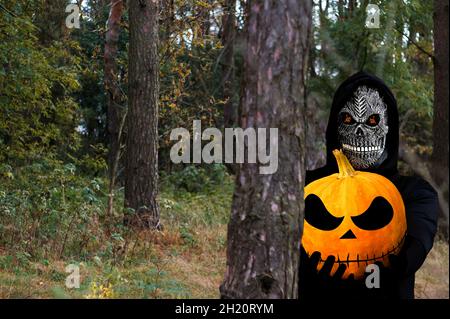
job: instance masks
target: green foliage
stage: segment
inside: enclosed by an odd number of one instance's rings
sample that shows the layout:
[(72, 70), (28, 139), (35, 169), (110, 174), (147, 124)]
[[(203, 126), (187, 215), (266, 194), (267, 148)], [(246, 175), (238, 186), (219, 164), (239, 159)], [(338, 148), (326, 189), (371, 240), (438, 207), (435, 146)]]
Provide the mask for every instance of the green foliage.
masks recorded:
[(202, 166), (189, 165), (180, 171), (175, 172), (167, 176), (162, 177), (164, 183), (167, 188), (171, 187), (175, 189), (183, 189), (189, 192), (195, 193), (196, 192), (204, 192), (213, 186), (222, 184), (227, 176), (226, 166), (219, 164), (210, 164), (212, 165)]
[(161, 137), (159, 152), (161, 166), (166, 169), (170, 164), (169, 151), (174, 142), (169, 139), (172, 128), (187, 127), (185, 123), (191, 123), (195, 119), (201, 120), (204, 127), (218, 126), (222, 122), (224, 101), (222, 95), (222, 77), (220, 63), (221, 54), (223, 47), (218, 37), (210, 35), (200, 35), (202, 26), (206, 21), (193, 16), (192, 8), (196, 5), (201, 6), (209, 11), (218, 7), (218, 1), (205, 2), (186, 0), (175, 0), (177, 22), (173, 25), (168, 39), (162, 42), (160, 48), (160, 112), (159, 133)]
[[(107, 113), (106, 96), (104, 80), (104, 59), (103, 55), (107, 20), (110, 6), (103, 5), (94, 1), (89, 1), (89, 5), (83, 7), (83, 15), (90, 19), (84, 19), (80, 25), (80, 29), (73, 30), (70, 35), (71, 39), (78, 42), (80, 47), (80, 62), (78, 75), (80, 88), (74, 95), (80, 109), (80, 125), (83, 137), (78, 157), (84, 156), (85, 160), (81, 164), (85, 172), (103, 174), (106, 169), (106, 162), (99, 164), (100, 159), (106, 159), (108, 139), (107, 134)], [(127, 75), (127, 57), (128, 33), (126, 27), (128, 23), (127, 13), (125, 13), (122, 20), (122, 26), (118, 43), (118, 52), (116, 61), (120, 75), (117, 79), (117, 83), (123, 93), (121, 107), (126, 109)], [(93, 164), (91, 158), (95, 159)]]
[[(117, 192), (117, 204), (113, 216), (105, 216), (107, 185), (103, 179), (84, 177), (78, 173), (79, 169), (76, 165), (47, 160), (19, 168), (13, 168), (6, 164), (0, 165), (0, 296), (17, 297), (30, 296), (68, 298), (115, 298), (119, 297), (158, 298), (183, 298), (191, 296), (191, 291), (180, 278), (174, 277), (168, 257), (176, 259), (179, 254), (200, 250), (222, 251), (225, 246), (225, 234), (215, 234), (214, 239), (206, 241), (199, 232), (225, 227), (228, 221), (234, 182), (224, 171), (224, 167), (216, 166), (210, 174), (216, 176), (202, 191), (192, 192), (171, 186), (163, 186), (159, 199), (165, 236), (173, 244), (167, 244), (170, 254), (163, 258), (151, 238), (132, 231), (122, 224), (123, 216), (122, 203), (123, 193), (120, 188)], [(83, 278), (80, 290), (69, 290), (64, 287), (65, 277), (64, 264), (79, 264)], [(37, 286), (28, 292), (29, 282), (37, 282)], [(15, 288), (11, 291), (2, 289), (10, 286)], [(40, 286), (40, 282), (46, 283), (44, 288)], [(175, 178), (169, 175), (166, 180)]]
[(80, 256), (87, 253), (86, 247), (92, 244), (97, 248), (103, 231), (95, 226), (103, 215), (105, 198), (102, 191), (104, 187), (103, 181), (97, 178), (91, 179), (80, 178), (77, 174), (77, 168), (72, 164), (64, 164), (60, 162), (46, 160), (13, 171), (7, 166), (3, 165), (0, 169), (3, 173), (0, 190), (0, 228), (2, 232), (0, 245), (13, 248), (17, 251), (21, 251), (35, 258), (71, 256)]
[(78, 124), (77, 106), (71, 94), (79, 88), (79, 84), (77, 80), (77, 67), (79, 60), (69, 51), (78, 49), (77, 43), (72, 41), (60, 42), (54, 42), (52, 46), (46, 47), (40, 44), (37, 35), (38, 30), (31, 22), (31, 16), (15, 17), (2, 10), (0, 14), (0, 65), (0, 106), (0, 161), (30, 163), (33, 159), (45, 156), (49, 158), (53, 154), (63, 154), (72, 150), (78, 145), (79, 137), (75, 129)]

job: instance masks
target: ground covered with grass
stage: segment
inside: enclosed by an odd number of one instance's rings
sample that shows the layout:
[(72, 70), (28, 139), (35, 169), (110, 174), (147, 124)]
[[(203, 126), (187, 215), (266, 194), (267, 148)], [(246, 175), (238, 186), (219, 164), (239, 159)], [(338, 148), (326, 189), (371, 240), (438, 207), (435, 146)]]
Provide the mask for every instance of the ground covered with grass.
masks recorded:
[[(189, 167), (182, 171), (162, 178), (159, 200), (163, 231), (134, 231), (123, 226), (122, 189), (117, 189), (115, 210), (112, 216), (106, 216), (107, 186), (103, 179), (80, 177), (74, 166), (68, 165), (61, 166), (54, 163), (42, 163), (14, 171), (0, 166), (0, 298), (218, 298), (220, 285), (225, 270), (226, 232), (233, 190), (233, 180), (221, 166), (212, 166), (209, 171)], [(416, 279), (416, 298), (449, 298), (448, 263), (448, 244), (438, 240)], [(81, 279), (79, 289), (66, 287), (66, 267), (70, 264), (78, 266)]]
[(435, 244), (420, 270), (417, 272), (416, 277), (415, 290), (416, 298), (421, 299), (449, 299), (449, 247), (448, 242), (441, 240), (436, 240)]
[[(117, 188), (114, 215), (106, 216), (107, 182), (98, 178), (80, 177), (74, 166), (51, 163), (40, 163), (13, 172), (7, 168), (0, 169), (0, 261), (0, 298), (219, 298), (219, 287), (225, 268), (226, 231), (233, 189), (233, 180), (222, 166), (214, 166), (206, 170), (189, 167), (180, 172), (162, 177), (159, 199), (163, 231), (137, 231), (124, 227), (122, 221), (125, 213), (122, 208), (123, 189)], [(70, 264), (78, 266), (81, 280), (79, 289), (68, 289), (65, 284), (68, 274), (65, 268)]]

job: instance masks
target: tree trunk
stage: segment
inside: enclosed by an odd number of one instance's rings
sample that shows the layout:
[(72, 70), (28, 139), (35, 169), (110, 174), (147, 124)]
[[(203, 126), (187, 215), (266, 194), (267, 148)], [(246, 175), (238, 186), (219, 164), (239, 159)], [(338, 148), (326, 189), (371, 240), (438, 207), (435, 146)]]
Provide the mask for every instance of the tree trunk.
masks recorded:
[(349, 0), (348, 3), (348, 16), (349, 18), (353, 17), (354, 13), (354, 11), (357, 5), (355, 0)]
[(125, 191), (125, 207), (134, 209), (134, 214), (128, 215), (125, 219), (125, 223), (140, 227), (160, 228), (159, 209), (156, 199), (158, 187), (158, 107), (159, 85), (158, 38), (158, 1), (152, 0), (136, 0), (129, 3), (129, 27), (130, 31), (129, 50), (129, 103), (127, 119), (127, 137)]
[[(447, 206), (447, 213), (448, 215), (448, 197), (449, 175), (449, 101), (449, 45), (448, 41), (449, 31), (449, 2), (446, 0), (435, 0), (434, 5), (434, 100), (433, 138), (432, 171), (434, 182), (440, 187), (445, 199)], [(441, 225), (447, 228), (449, 225)]]
[(122, 136), (125, 120), (126, 112), (122, 110), (124, 101), (120, 87), (118, 75), (117, 57), (118, 49), (118, 44), (120, 32), (120, 24), (124, 9), (124, 5), (122, 0), (112, 0), (110, 4), (110, 13), (106, 24), (107, 28), (105, 35), (104, 60), (104, 74), (105, 88), (107, 96), (107, 119), (108, 141), (108, 165), (109, 181), (107, 211), (108, 222), (113, 214), (114, 204), (114, 193), (118, 168), (120, 159), (121, 145)]
[(339, 0), (338, 3), (338, 19), (341, 21), (345, 20), (344, 7), (344, 0)]
[(270, 175), (261, 175), (259, 169), (262, 164), (241, 164), (236, 182), (230, 222), (228, 228), (227, 265), (224, 281), (220, 289), (222, 298), (297, 298), (297, 291), (299, 252), (303, 221), (303, 200), (305, 133), (305, 124), (304, 120), (305, 102), (304, 78), (306, 73), (307, 60), (311, 22), (311, 1), (300, 1), (284, 0), (274, 1), (250, 0), (247, 27), (247, 47), (245, 55), (245, 79), (240, 120), (242, 128), (278, 128), (278, 170)]
[(211, 16), (210, 6), (213, 2), (210, 0), (203, 0), (198, 4), (194, 6), (195, 13), (196, 13), (199, 25), (198, 26), (198, 33), (197, 31), (196, 36), (200, 41), (204, 41), (206, 44), (205, 37), (210, 34), (210, 30), (211, 24), (210, 20)]
[(106, 10), (106, 8), (111, 1), (109, 0), (100, 0), (92, 1), (92, 0), (88, 3), (90, 3), (90, 9), (92, 13), (91, 14), (95, 21), (102, 21), (104, 18), (104, 13)]
[[(306, 89), (307, 101), (307, 108), (305, 113), (308, 120), (305, 124), (306, 130), (306, 147), (305, 166), (306, 170), (311, 170), (325, 165), (325, 150), (324, 146), (325, 142), (325, 135), (326, 121), (320, 117), (320, 104), (318, 101), (318, 93), (310, 89), (311, 90)], [(310, 46), (308, 60), (308, 66), (309, 72), (307, 81), (312, 82), (318, 76), (315, 69), (316, 67), (316, 59), (320, 62), (322, 50), (316, 50), (315, 39), (313, 35), (310, 36)], [(315, 5), (318, 6), (319, 14), (320, 28), (327, 29), (327, 18), (329, 5), (329, 1), (325, 1), (325, 8), (321, 0), (318, 4), (313, 4), (313, 11)], [(323, 39), (319, 39), (320, 46), (325, 49), (326, 43)]]
[(236, 109), (234, 106), (234, 92), (233, 88), (235, 79), (234, 74), (234, 43), (236, 28), (236, 0), (225, 0), (224, 10), (225, 12), (222, 19), (223, 30), (222, 39), (222, 43), (224, 47), (222, 68), (223, 76), (223, 95), (226, 100), (224, 107), (224, 127), (232, 128), (237, 120), (237, 114)]
[(168, 40), (172, 32), (173, 26), (174, 28), (175, 16), (175, 5), (174, 0), (159, 0), (160, 2), (160, 34), (161, 32), (160, 38), (163, 43)]
[(123, 100), (119, 84), (116, 58), (117, 60), (118, 44), (120, 29), (120, 23), (123, 12), (123, 0), (111, 0), (109, 17), (107, 23), (107, 30), (105, 34), (104, 59), (104, 75), (105, 87), (107, 94), (107, 122), (109, 147), (108, 160), (109, 177), (110, 181), (114, 180), (116, 173), (114, 169), (117, 155), (120, 151), (119, 130), (122, 113), (121, 110)]

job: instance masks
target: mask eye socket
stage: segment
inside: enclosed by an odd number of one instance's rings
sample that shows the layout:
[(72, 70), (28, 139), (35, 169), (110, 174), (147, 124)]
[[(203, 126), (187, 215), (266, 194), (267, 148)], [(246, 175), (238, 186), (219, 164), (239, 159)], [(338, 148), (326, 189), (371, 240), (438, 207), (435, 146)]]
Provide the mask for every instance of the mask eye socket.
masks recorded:
[(322, 202), (319, 197), (313, 194), (311, 194), (306, 197), (305, 202), (305, 220), (312, 226), (321, 230), (328, 231), (336, 229), (341, 223), (344, 217), (336, 217), (330, 214), (327, 210)]
[(358, 227), (364, 230), (376, 230), (382, 228), (390, 223), (393, 217), (393, 208), (387, 200), (379, 196), (374, 199), (369, 207), (363, 214), (356, 216), (351, 217), (354, 224)]
[(346, 125), (351, 125), (355, 123), (357, 123), (356, 122), (350, 114), (346, 112), (344, 112), (340, 114), (341, 118), (341, 122)]
[(379, 124), (380, 120), (380, 115), (378, 114), (373, 114), (369, 116), (366, 122), (367, 125), (370, 126), (377, 126)]

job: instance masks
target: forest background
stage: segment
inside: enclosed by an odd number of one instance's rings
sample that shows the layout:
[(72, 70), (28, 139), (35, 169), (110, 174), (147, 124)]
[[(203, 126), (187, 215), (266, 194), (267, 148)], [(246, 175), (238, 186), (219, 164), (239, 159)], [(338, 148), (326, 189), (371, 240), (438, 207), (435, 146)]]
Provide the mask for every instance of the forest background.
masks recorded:
[[(193, 120), (200, 119), (203, 127), (238, 127), (243, 80), (247, 6), (245, 0), (160, 0), (158, 16), (159, 96), (158, 154), (160, 229), (136, 229), (123, 222), (125, 215), (134, 213), (124, 208), (128, 124), (126, 120), (129, 94), (129, 72), (128, 56), (130, 29), (127, 2), (103, 0), (85, 0), (74, 2), (81, 13), (79, 28), (68, 28), (66, 24), (68, 0), (1, 0), (0, 5), (0, 298), (112, 298), (216, 298), (225, 271), (227, 230), (234, 188), (235, 166), (218, 164), (173, 164), (170, 160), (170, 131), (177, 127), (191, 128)], [(416, 291), (419, 298), (448, 298), (448, 78), (448, 54), (446, 68), (435, 63), (436, 27), (448, 30), (448, 21), (435, 14), (435, 2), (414, 0), (370, 1), (380, 7), (380, 28), (365, 28), (368, 1), (346, 0), (314, 0), (312, 7), (312, 32), (306, 77), (306, 135), (305, 168), (312, 169), (325, 164), (325, 130), (334, 91), (345, 78), (362, 69), (382, 77), (397, 98), (400, 116), (400, 172), (406, 175), (418, 174), (430, 181), (439, 192), (442, 214), (440, 232), (433, 249), (418, 275)], [(72, 264), (80, 266), (81, 285), (79, 289), (67, 289), (65, 266)], [(445, 105), (435, 103), (437, 93), (445, 100), (445, 84), (447, 92)], [(446, 74), (447, 81), (436, 81), (435, 71)], [(448, 49), (448, 37), (439, 43)], [(444, 87), (436, 90), (436, 84)]]

